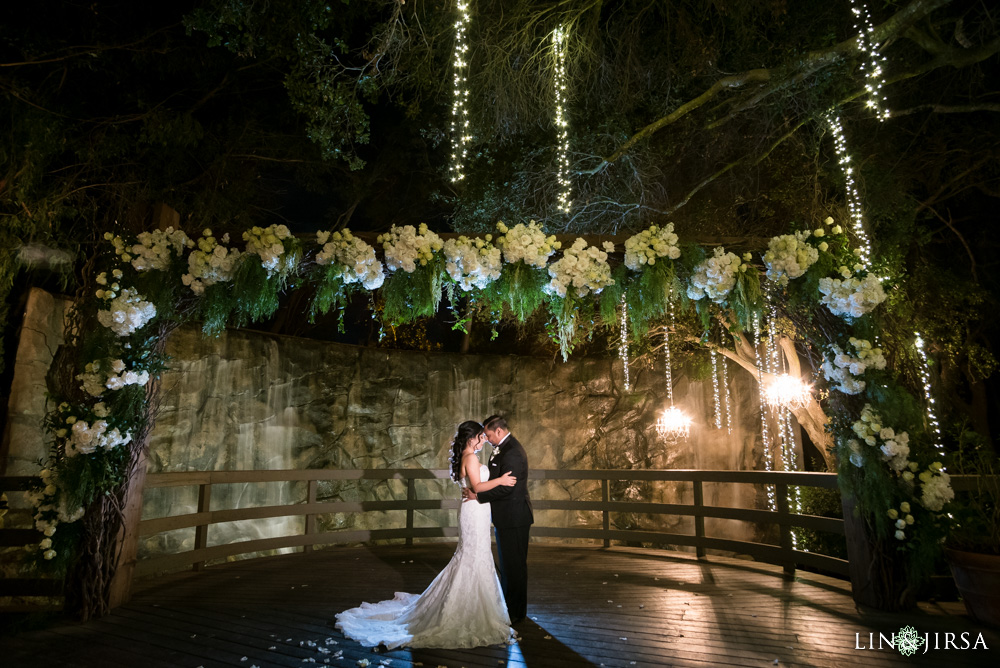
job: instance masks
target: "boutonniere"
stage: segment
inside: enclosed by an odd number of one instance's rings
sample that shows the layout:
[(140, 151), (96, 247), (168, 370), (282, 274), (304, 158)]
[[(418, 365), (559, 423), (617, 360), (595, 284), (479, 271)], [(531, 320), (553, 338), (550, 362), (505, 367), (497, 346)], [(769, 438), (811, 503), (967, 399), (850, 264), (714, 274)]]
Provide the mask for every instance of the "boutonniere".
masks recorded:
[(499, 447), (494, 446), (490, 456), (489, 458), (489, 462), (491, 465), (499, 452)]

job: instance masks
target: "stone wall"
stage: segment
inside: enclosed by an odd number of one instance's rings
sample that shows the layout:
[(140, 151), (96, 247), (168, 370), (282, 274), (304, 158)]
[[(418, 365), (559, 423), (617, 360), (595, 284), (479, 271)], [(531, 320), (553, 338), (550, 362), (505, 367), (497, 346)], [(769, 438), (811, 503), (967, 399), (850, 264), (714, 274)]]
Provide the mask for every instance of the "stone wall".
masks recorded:
[[(307, 468), (446, 468), (454, 427), (465, 419), (482, 419), (493, 412), (505, 414), (535, 469), (644, 468), (759, 469), (760, 432), (756, 385), (751, 375), (731, 365), (732, 432), (712, 426), (713, 394), (711, 378), (694, 383), (682, 368), (675, 370), (675, 402), (696, 419), (689, 440), (668, 446), (655, 436), (654, 420), (667, 401), (662, 369), (632, 369), (633, 388), (625, 393), (620, 360), (572, 359), (568, 362), (522, 357), (398, 351), (344, 345), (243, 331), (230, 331), (217, 338), (206, 338), (194, 327), (177, 329), (166, 346), (171, 368), (162, 377), (162, 406), (150, 444), (149, 471), (175, 471)], [(214, 486), (211, 508), (219, 509), (304, 501), (304, 484), (265, 484)], [(24, 386), (35, 396), (24, 404), (10, 461), (24, 463), (44, 451), (39, 425), (44, 399), (37, 396), (45, 385), (36, 377)], [(321, 484), (320, 501), (406, 498), (401, 482), (346, 481)], [(218, 525), (211, 530), (209, 544), (302, 532), (301, 521), (274, 519)], [(144, 499), (144, 518), (193, 512), (197, 505), (196, 488), (148, 489)], [(624, 484), (612, 485), (612, 498), (665, 502), (692, 502), (690, 483)], [(529, 490), (535, 499), (600, 499), (599, 486), (589, 482), (535, 480)], [(320, 518), (320, 529), (400, 527), (404, 513), (334, 514)], [(760, 506), (759, 491), (747, 485), (705, 484), (705, 504), (748, 508)], [(613, 517), (615, 526), (694, 533), (691, 519), (624, 514)], [(147, 555), (193, 545), (193, 529), (146, 537), (139, 549)], [(553, 526), (600, 526), (599, 514), (538, 511), (537, 523)], [(707, 534), (736, 539), (752, 539), (756, 527), (742, 522), (706, 519)], [(446, 481), (420, 481), (417, 490), (420, 498), (456, 497), (458, 489)], [(455, 525), (454, 511), (418, 512), (417, 526)], [(62, 319), (50, 314), (41, 320), (58, 330)], [(26, 318), (25, 329), (42, 327), (37, 318)], [(57, 335), (49, 332), (44, 340), (57, 341)]]

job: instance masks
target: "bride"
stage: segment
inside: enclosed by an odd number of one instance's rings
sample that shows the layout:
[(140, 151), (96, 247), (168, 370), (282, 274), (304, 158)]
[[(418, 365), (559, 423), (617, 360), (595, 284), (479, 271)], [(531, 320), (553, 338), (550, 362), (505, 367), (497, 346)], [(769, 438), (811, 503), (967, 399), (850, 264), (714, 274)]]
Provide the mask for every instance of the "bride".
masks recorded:
[[(459, 541), (453, 558), (421, 595), (396, 592), (395, 598), (373, 604), (365, 603), (336, 615), (336, 626), (344, 635), (370, 648), (383, 643), (388, 649), (402, 647), (468, 648), (509, 642), (513, 635), (504, 599), (494, 565), (490, 541), (490, 504), (461, 503), (459, 515)], [(477, 455), (485, 441), (482, 424), (467, 420), (459, 425), (452, 445), (451, 476), (454, 481), (477, 492), (489, 490), (499, 485), (513, 486), (517, 480), (508, 472), (495, 480), (487, 480), (488, 468), (480, 463)]]

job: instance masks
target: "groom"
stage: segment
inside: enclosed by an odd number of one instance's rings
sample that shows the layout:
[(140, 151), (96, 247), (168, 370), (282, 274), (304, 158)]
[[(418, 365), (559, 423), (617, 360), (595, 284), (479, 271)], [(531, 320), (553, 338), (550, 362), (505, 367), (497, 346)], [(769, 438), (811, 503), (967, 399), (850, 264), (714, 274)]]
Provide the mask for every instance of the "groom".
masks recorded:
[(500, 580), (512, 625), (525, 619), (527, 608), (527, 554), (530, 526), (533, 522), (533, 515), (529, 496), (527, 491), (528, 463), (524, 448), (510, 433), (506, 420), (498, 415), (492, 415), (484, 421), (485, 436), (494, 447), (489, 463), (490, 480), (496, 478), (509, 471), (517, 478), (514, 487), (498, 486), (477, 495), (466, 489), (466, 500), (476, 499), (480, 503), (490, 502), (501, 573)]

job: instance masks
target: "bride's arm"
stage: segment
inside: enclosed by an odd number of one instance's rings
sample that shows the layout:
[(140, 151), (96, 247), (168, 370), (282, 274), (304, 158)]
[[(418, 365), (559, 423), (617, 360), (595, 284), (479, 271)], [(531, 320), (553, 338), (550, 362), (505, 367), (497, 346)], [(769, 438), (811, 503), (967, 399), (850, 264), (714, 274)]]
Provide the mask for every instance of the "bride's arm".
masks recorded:
[(477, 493), (490, 490), (500, 485), (512, 486), (516, 483), (516, 479), (508, 472), (498, 478), (486, 481), (482, 481), (480, 478), (479, 459), (473, 453), (465, 456), (464, 465), (469, 481), (471, 489)]

